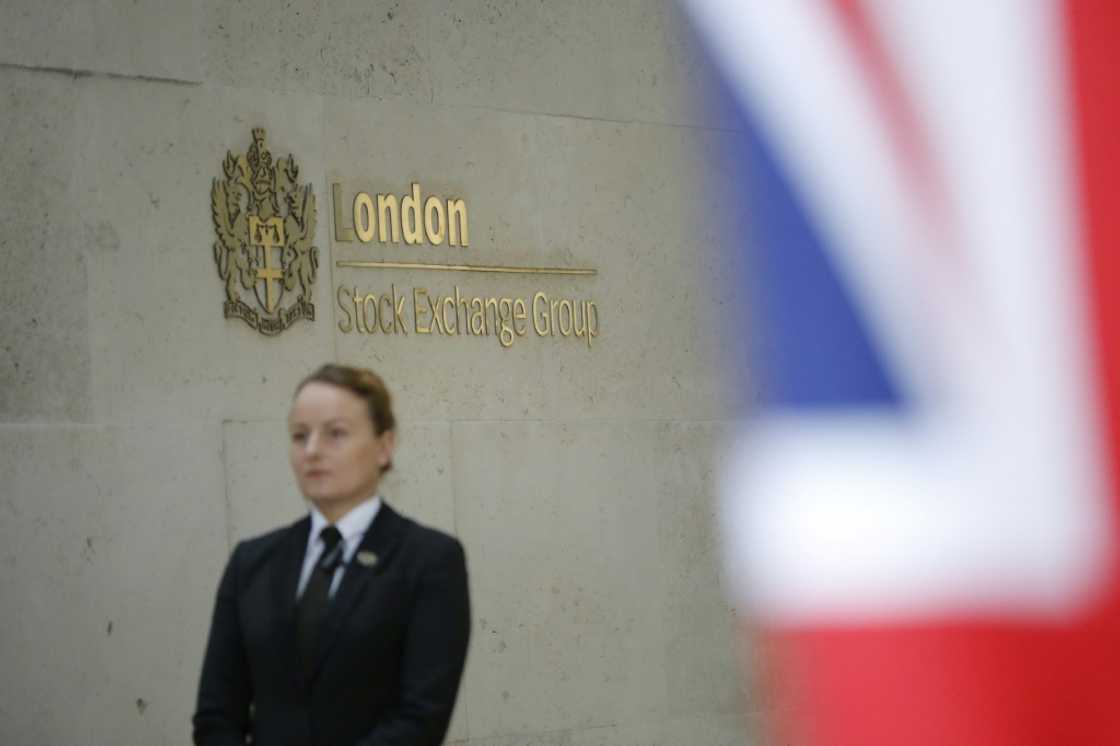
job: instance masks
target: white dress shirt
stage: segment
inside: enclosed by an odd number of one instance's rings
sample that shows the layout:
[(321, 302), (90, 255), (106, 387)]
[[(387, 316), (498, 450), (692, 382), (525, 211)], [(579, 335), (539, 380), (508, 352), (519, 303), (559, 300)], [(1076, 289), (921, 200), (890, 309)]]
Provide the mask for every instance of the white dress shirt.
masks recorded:
[[(340, 584), (345, 571), (361, 543), (362, 539), (376, 517), (382, 502), (380, 496), (376, 495), (347, 512), (335, 525), (341, 535), (341, 542), (343, 546), (343, 562), (336, 568), (329, 594), (333, 596)], [(297, 599), (301, 596), (309, 580), (313, 569), (325, 547), (319, 533), (330, 523), (313, 505), (311, 511), (311, 523), (307, 546), (297, 592)]]

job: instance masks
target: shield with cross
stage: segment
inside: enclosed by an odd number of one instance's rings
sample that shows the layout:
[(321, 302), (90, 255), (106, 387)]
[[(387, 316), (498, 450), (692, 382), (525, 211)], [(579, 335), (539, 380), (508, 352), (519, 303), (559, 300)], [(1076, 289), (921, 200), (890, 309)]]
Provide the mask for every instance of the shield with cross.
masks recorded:
[(283, 294), (284, 225), (282, 220), (276, 216), (263, 220), (258, 216), (252, 214), (249, 218), (249, 230), (250, 244), (257, 253), (257, 265), (254, 288), (257, 300), (269, 314), (275, 313)]
[(213, 246), (215, 260), (226, 291), (224, 314), (227, 318), (239, 318), (261, 333), (268, 335), (278, 334), (299, 319), (314, 320), (313, 287), (318, 264), (318, 249), (314, 244), (316, 205), (310, 184), (299, 184), (298, 167), (292, 155), (275, 162), (265, 144), (265, 130), (258, 128), (252, 130), (253, 143), (247, 154), (236, 156), (228, 151), (223, 166), (224, 178), (215, 179), (212, 188), (212, 210), (217, 239)]

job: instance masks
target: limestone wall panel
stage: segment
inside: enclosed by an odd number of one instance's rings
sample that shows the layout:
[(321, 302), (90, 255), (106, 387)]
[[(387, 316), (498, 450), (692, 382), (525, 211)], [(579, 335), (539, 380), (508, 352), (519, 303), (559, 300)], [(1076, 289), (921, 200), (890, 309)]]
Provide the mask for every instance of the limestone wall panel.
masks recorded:
[(538, 124), (540, 149), (537, 194), (548, 195), (549, 209), (541, 211), (542, 233), (550, 244), (572, 247), (598, 264), (599, 284), (586, 286), (599, 298), (603, 332), (595, 355), (574, 372), (557, 369), (550, 383), (558, 400), (566, 402), (566, 416), (631, 418), (716, 419), (726, 416), (732, 403), (732, 391), (719, 366), (712, 365), (715, 351), (739, 335), (737, 317), (721, 312), (727, 244), (713, 242), (696, 214), (696, 195), (691, 191), (698, 155), (705, 149), (708, 135), (690, 129), (626, 125), (558, 118)]
[(715, 716), (670, 719), (663, 722), (619, 725), (590, 729), (583, 729), (572, 731), (568, 740), (564, 742), (565, 746), (678, 746), (682, 744), (704, 744), (712, 746), (738, 746), (756, 741), (744, 739), (751, 722), (738, 715)]
[(86, 307), (88, 272), (86, 258), (78, 246), (73, 185), (76, 157), (76, 129), (75, 82), (66, 76), (0, 69), (0, 172), (5, 176), (0, 182), (0, 289), (4, 302), (0, 322), (0, 421), (85, 421), (89, 412), (90, 361)]
[(225, 487), (229, 513), (229, 550), (238, 542), (287, 525), (303, 517), (308, 510), (291, 473), (288, 461), (286, 420), (277, 419), (257, 422), (227, 421), (222, 423), (222, 449), (226, 475)]
[(227, 553), (218, 428), (206, 425), (150, 427), (10, 426), (0, 428), (0, 471), (5, 474), (0, 542), (0, 594), (5, 611), (0, 632), (0, 741), (7, 743), (182, 743), (187, 735), (215, 590)]
[[(471, 739), (658, 722), (686, 711), (691, 715), (723, 713), (738, 693), (726, 626), (707, 624), (686, 629), (681, 625), (711, 613), (710, 603), (695, 615), (683, 608), (718, 595), (716, 573), (687, 546), (694, 522), (710, 520), (709, 494), (704, 492), (712, 454), (709, 426), (668, 423), (457, 423), (453, 428), (457, 525), (472, 558), (476, 629), (465, 687)], [(713, 703), (693, 696), (673, 705), (681, 679), (669, 669), (682, 666), (691, 685), (702, 674), (715, 680), (705, 684), (703, 695), (719, 694)], [(685, 650), (701, 659), (694, 665), (681, 656)], [(715, 615), (727, 619), (726, 607)]]
[[(419, 416), (469, 418), (599, 417), (721, 417), (728, 411), (731, 389), (711, 358), (731, 337), (738, 338), (736, 318), (726, 303), (724, 246), (697, 218), (688, 179), (696, 159), (711, 147), (709, 135), (691, 130), (487, 113), (382, 114), (362, 105), (332, 105), (329, 118), (340, 123), (336, 161), (352, 172), (369, 172), (367, 193), (400, 192), (412, 180), (403, 174), (444, 171), (448, 190), (460, 185), (469, 207), (472, 241), (469, 248), (356, 242), (334, 244), (334, 261), (364, 260), (534, 267), (594, 268), (598, 276), (489, 275), (403, 270), (333, 268), (333, 290), (345, 289), (332, 305), (340, 357), (373, 360), (417, 402)], [(531, 317), (534, 294), (542, 292), (541, 310), (558, 300), (595, 303), (601, 335), (592, 341), (559, 334), (554, 316), (546, 337), (535, 335), (531, 318), (523, 324), (528, 333), (503, 350), (492, 333), (488, 339), (436, 332), (422, 337), (415, 328), (414, 310), (452, 294), (457, 287), (465, 298), (507, 297), (524, 299)], [(358, 333), (374, 323), (379, 295), (396, 291), (394, 307), (404, 300), (403, 331)], [(393, 148), (393, 132), (415, 132), (428, 148)], [(350, 226), (354, 187), (343, 189), (342, 222)], [(430, 363), (443, 353), (456, 362), (454, 369)]]
[(317, 0), (284, 6), (262, 0), (234, 3), (211, 1), (204, 23), (207, 80), (233, 87), (285, 91), (334, 94), (349, 97), (431, 102), (432, 93), (427, 34), (427, 2), (401, 2), (397, 0), (344, 0), (328, 2)]
[[(320, 99), (222, 88), (193, 89), (93, 78), (83, 86), (80, 115), (83, 125), (76, 189), (83, 231), (112, 238), (91, 244), (89, 313), (93, 412), (98, 421), (126, 421), (257, 419), (286, 416), (288, 399), (297, 381), (333, 354), (329, 323), (322, 319), (329, 314), (324, 217), (328, 205), (321, 191)], [(320, 265), (315, 285), (316, 323), (300, 321), (276, 338), (266, 338), (238, 319), (223, 319), (224, 288), (213, 256), (215, 237), (211, 216), (211, 186), (228, 151), (243, 155), (252, 143), (251, 128), (265, 125), (274, 160), (294, 153), (302, 181), (313, 183), (318, 202)], [(147, 114), (141, 119), (129, 114), (141, 107)]]
[(470, 246), (451, 246), (447, 237), (440, 246), (432, 246), (426, 238), (418, 245), (397, 242), (337, 243), (338, 259), (370, 258), (421, 261), (446, 261), (450, 258), (477, 263), (512, 262), (530, 255), (539, 242), (538, 204), (534, 186), (536, 117), (499, 112), (401, 104), (388, 107), (373, 101), (326, 98), (324, 142), (330, 181), (341, 181), (345, 191), (344, 220), (351, 226), (355, 190), (404, 196), (413, 181), (421, 185), (423, 197), (462, 198), (468, 203)]
[(713, 80), (705, 58), (706, 52), (685, 20), (682, 4), (671, 0), (624, 0), (612, 3), (618, 16), (616, 38), (611, 52), (617, 56), (619, 68), (627, 72), (628, 88), (633, 92), (634, 102), (629, 118), (644, 122), (701, 127), (735, 127), (727, 99), (713, 95)]
[(463, 2), (436, 4), (431, 21), (431, 33), (436, 102), (460, 106), (478, 106), (511, 111), (559, 114), (612, 119), (625, 119), (634, 94), (621, 84), (626, 72), (618, 70), (611, 52), (617, 4), (583, 0), (559, 3), (541, 3), (534, 0), (515, 0), (497, 3), (480, 0)]
[[(554, 266), (563, 259), (542, 250), (538, 228), (538, 205), (534, 187), (534, 118), (490, 112), (433, 109), (429, 107), (387, 109), (366, 103), (330, 102), (328, 159), (344, 189), (344, 221), (352, 221), (352, 199), (357, 190), (402, 196), (416, 180), (425, 195), (466, 200), (470, 234), (469, 246), (392, 243), (334, 243), (333, 261), (377, 261), (516, 266)], [(332, 297), (333, 328), (340, 360), (361, 360), (382, 372), (403, 407), (416, 419), (475, 417), (538, 417), (553, 410), (551, 394), (543, 382), (553, 351), (531, 339), (518, 338), (508, 350), (501, 347), (497, 336), (422, 334), (416, 330), (414, 308), (453, 294), (456, 286), (465, 298), (532, 294), (537, 287), (558, 287), (555, 281), (439, 271), (333, 268), (333, 291), (345, 287), (345, 312)], [(377, 321), (389, 327), (387, 320), (365, 315), (366, 295), (394, 294), (405, 302), (403, 333), (361, 333)], [(358, 324), (353, 295), (360, 295), (362, 321)], [(428, 291), (428, 295), (413, 295), (416, 287)]]
[(15, 0), (4, 4), (5, 21), (0, 27), (0, 62), (27, 67), (39, 67), (191, 82), (200, 82), (203, 73), (201, 46), (202, 17), (198, 3), (172, 0), (56, 0), (49, 2)]

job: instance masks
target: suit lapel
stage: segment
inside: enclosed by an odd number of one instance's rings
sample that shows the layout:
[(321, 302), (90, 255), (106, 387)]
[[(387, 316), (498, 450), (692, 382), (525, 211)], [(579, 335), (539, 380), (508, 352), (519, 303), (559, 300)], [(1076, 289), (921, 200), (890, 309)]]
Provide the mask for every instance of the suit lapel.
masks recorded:
[[(317, 654), (314, 670), (318, 672), (337, 638), (342, 624), (364, 593), (366, 589), (383, 570), (391, 559), (405, 524), (403, 519), (384, 500), (372, 524), (345, 570), (340, 585), (331, 601), (326, 617), (320, 630)], [(365, 562), (359, 559), (360, 555), (365, 558)]]
[(307, 516), (293, 524), (280, 541), (274, 564), (272, 578), (272, 593), (277, 622), (278, 650), (291, 650), (295, 662), (297, 590), (310, 530), (310, 517)]

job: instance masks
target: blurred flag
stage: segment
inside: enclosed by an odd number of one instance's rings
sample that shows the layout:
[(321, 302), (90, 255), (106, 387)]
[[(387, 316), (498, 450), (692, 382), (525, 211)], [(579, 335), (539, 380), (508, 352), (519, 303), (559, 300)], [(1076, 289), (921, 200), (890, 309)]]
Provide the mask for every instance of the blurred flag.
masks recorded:
[(1120, 6), (1106, 2), (857, 0), (688, 0), (686, 6), (742, 117), (732, 158), (746, 216), (744, 292), (749, 318), (747, 381), (757, 403), (736, 446), (723, 513), (729, 568), (739, 602), (774, 649), (775, 683), (792, 709), (779, 742), (830, 746), (1120, 743), (1120, 497), (1120, 52)]

